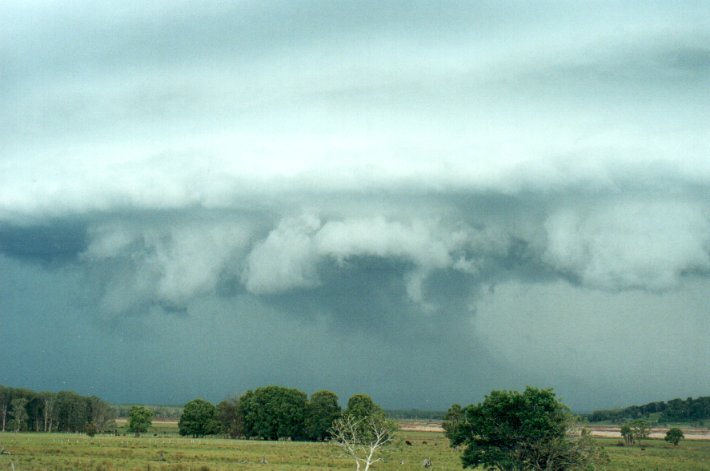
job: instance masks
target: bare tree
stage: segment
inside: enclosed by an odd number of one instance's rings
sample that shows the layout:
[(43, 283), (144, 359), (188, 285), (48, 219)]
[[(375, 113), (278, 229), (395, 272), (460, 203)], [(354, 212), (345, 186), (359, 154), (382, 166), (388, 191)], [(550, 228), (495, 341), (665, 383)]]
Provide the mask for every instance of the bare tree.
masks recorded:
[(348, 414), (341, 418), (334, 421), (331, 431), (332, 440), (342, 449), (344, 453), (355, 461), (356, 470), (360, 470), (364, 464), (364, 471), (368, 471), (373, 464), (382, 460), (379, 456), (383, 448), (393, 441), (397, 425), (382, 414), (376, 414), (360, 418)]

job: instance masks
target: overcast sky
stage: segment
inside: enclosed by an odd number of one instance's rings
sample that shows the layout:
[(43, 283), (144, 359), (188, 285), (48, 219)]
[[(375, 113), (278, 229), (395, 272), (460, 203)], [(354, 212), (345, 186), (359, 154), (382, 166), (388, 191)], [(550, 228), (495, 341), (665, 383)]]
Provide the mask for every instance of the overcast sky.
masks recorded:
[(710, 6), (707, 2), (269, 1), (63, 2), (9, 0), (0, 6), (0, 384), (43, 390), (67, 389), (117, 402), (182, 403), (200, 395), (214, 401), (266, 384), (333, 390), (344, 399), (364, 391), (386, 407), (444, 409), (453, 403), (476, 403), (492, 390), (550, 386), (572, 407), (583, 410), (710, 394)]

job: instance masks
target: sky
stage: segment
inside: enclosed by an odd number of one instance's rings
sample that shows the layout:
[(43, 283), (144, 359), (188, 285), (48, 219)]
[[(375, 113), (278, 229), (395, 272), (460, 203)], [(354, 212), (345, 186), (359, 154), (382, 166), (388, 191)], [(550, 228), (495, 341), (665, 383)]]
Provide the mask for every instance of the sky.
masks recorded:
[(315, 1), (8, 1), (0, 3), (0, 384), (42, 390), (71, 390), (115, 402), (181, 404), (199, 396), (215, 402), (257, 387), (276, 383), (310, 392), (328, 388), (344, 399), (362, 391), (387, 408), (445, 409), (453, 403), (476, 403), (492, 390), (550, 387), (575, 410), (590, 410), (710, 394), (710, 11), (708, 2)]

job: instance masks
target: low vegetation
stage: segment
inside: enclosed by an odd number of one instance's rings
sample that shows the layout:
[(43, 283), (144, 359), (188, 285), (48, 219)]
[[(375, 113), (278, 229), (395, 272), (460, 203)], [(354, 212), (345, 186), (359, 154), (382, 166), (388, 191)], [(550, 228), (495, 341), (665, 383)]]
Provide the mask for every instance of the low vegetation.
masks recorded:
[[(0, 454), (0, 470), (9, 470), (13, 462), (16, 470), (49, 469), (59, 471), (77, 470), (130, 471), (162, 470), (171, 471), (278, 470), (355, 469), (353, 460), (342, 453), (341, 449), (331, 443), (251, 440), (237, 440), (218, 438), (196, 439), (178, 436), (176, 424), (172, 429), (153, 437), (153, 430), (137, 439), (129, 433), (125, 436), (101, 435), (91, 438), (84, 434), (6, 433), (0, 435), (0, 446), (10, 454)], [(460, 468), (459, 454), (448, 447), (448, 442), (442, 433), (409, 432), (401, 437), (412, 444), (394, 447), (376, 467), (377, 471), (422, 469), (423, 460), (430, 459), (436, 469), (448, 470)]]
[[(196, 439), (178, 436), (177, 423), (154, 422), (148, 432), (137, 439), (122, 428), (119, 436), (100, 434), (92, 438), (84, 434), (19, 433), (10, 432), (0, 433), (0, 470), (11, 470), (11, 462), (18, 471), (34, 470), (79, 471), (157, 470), (174, 471), (278, 470), (354, 469), (353, 461), (344, 455), (336, 445), (320, 442), (306, 442), (247, 440), (235, 440), (219, 438)], [(643, 446), (618, 446), (619, 439), (594, 439), (609, 455), (609, 463), (597, 469), (612, 471), (640, 471), (655, 470), (694, 471), (706, 470), (710, 459), (710, 441), (683, 441), (678, 447), (658, 439), (646, 439)], [(377, 471), (423, 470), (423, 462), (429, 458), (433, 470), (450, 470), (461, 469), (461, 450), (451, 449), (443, 433), (432, 432), (400, 431), (397, 435), (401, 444), (393, 447), (376, 466)]]

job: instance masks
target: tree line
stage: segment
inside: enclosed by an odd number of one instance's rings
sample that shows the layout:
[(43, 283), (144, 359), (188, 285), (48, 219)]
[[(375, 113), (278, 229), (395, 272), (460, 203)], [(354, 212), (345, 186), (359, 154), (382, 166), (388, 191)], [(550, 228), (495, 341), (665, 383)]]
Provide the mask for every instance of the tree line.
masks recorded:
[(322, 441), (330, 438), (334, 422), (344, 416), (363, 417), (378, 414), (384, 415), (383, 410), (367, 394), (355, 394), (349, 398), (347, 408), (343, 411), (339, 404), (338, 396), (334, 392), (323, 390), (315, 392), (309, 398), (307, 394), (297, 389), (273, 385), (250, 390), (240, 395), (224, 400), (215, 405), (203, 399), (195, 399), (185, 404), (178, 425), (180, 434), (195, 437), (202, 437), (208, 435), (223, 435), (233, 438), (276, 440)]
[[(398, 425), (386, 416), (385, 411), (366, 394), (355, 394), (349, 398), (346, 410), (341, 410), (336, 393), (323, 390), (315, 392), (309, 397), (303, 392), (296, 389), (273, 385), (259, 388), (220, 402), (216, 406), (206, 400), (199, 398), (189, 401), (183, 408), (178, 424), (179, 434), (195, 438), (219, 434), (235, 438), (277, 440), (325, 441), (330, 440), (339, 446), (344, 455), (355, 461), (357, 469), (369, 470), (371, 466), (382, 460), (381, 450), (393, 442)], [(137, 436), (149, 430), (154, 412), (145, 406), (132, 406), (128, 412), (128, 430)]]
[(686, 422), (699, 421), (710, 419), (710, 397), (699, 397), (694, 399), (690, 397), (684, 400), (680, 399), (674, 399), (666, 402), (662, 401), (652, 402), (642, 405), (635, 405), (620, 409), (600, 410), (595, 411), (587, 417), (590, 422), (610, 421), (617, 422), (623, 422), (629, 420), (648, 418), (652, 414), (659, 413), (657, 421), (661, 423), (674, 422)]
[(14, 388), (0, 385), (0, 431), (64, 432), (87, 432), (87, 427), (93, 431), (103, 432), (115, 429), (115, 412), (112, 406), (95, 396), (82, 396), (71, 391), (51, 392), (37, 392), (22, 388)]
[(183, 406), (157, 405), (131, 404), (113, 404), (112, 406), (116, 412), (116, 417), (128, 417), (132, 408), (137, 405), (144, 407), (152, 412), (154, 418), (164, 420), (178, 420), (183, 410)]

